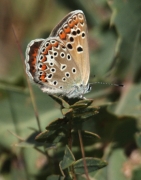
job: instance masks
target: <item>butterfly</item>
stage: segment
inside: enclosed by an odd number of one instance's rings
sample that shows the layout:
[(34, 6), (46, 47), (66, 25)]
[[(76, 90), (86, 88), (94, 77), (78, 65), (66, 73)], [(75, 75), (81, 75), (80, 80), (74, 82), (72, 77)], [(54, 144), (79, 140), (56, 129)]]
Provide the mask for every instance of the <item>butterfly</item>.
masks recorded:
[(52, 31), (47, 39), (37, 39), (33, 40), (27, 45), (25, 62), (26, 68), (26, 72), (30, 79), (37, 84), (38, 84), (41, 90), (49, 94), (61, 95), (65, 96), (69, 98), (82, 98), (84, 94), (89, 92), (91, 90), (91, 86), (88, 84), (90, 72), (89, 53), (88, 44), (88, 40), (87, 25), (85, 16), (82, 10), (76, 10), (71, 12), (66, 16), (62, 20)]

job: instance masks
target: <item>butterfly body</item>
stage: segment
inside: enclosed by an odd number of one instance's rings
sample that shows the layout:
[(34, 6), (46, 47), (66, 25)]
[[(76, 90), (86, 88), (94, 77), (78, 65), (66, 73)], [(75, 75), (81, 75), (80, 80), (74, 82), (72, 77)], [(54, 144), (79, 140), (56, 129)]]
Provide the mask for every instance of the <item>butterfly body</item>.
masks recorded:
[(37, 39), (30, 42), (27, 47), (26, 52), (26, 57), (25, 61), (26, 67), (26, 71), (30, 79), (40, 86), (41, 90), (50, 94), (60, 94), (71, 98), (82, 97), (86, 93), (90, 91), (90, 87), (88, 83), (90, 71), (89, 58), (87, 36), (87, 27), (85, 17), (82, 11), (77, 10), (68, 14), (53, 30), (50, 35), (48, 39)]

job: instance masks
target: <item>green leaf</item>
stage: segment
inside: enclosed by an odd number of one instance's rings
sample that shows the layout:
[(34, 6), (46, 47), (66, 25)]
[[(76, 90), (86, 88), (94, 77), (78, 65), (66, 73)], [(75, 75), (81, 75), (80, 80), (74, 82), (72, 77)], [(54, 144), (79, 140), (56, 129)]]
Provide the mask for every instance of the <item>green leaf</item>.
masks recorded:
[(62, 110), (62, 114), (65, 116), (71, 116), (71, 115), (73, 111), (72, 109), (63, 108)]
[(87, 104), (80, 103), (82, 104), (75, 104), (70, 106), (71, 108), (76, 109), (82, 109), (87, 107)]
[[(84, 146), (85, 148), (87, 146), (88, 147), (92, 145), (94, 149), (94, 143), (98, 142), (100, 138), (97, 134), (90, 132), (86, 131), (82, 131), (81, 129), (81, 134)], [(78, 134), (78, 131), (76, 130), (72, 132), (73, 144), (74, 147), (79, 147), (80, 146), (80, 142)]]
[[(2, 127), (0, 133), (0, 141), (3, 146), (11, 148), (11, 144), (13, 144), (13, 142), (17, 142), (17, 137), (13, 136), (8, 132), (10, 131), (18, 135), (18, 136), (27, 138), (31, 133), (31, 128), (34, 129), (38, 129), (38, 124), (35, 117), (33, 110), (33, 106), (31, 103), (31, 98), (29, 97), (29, 93), (26, 92), (22, 90), (18, 91), (14, 90), (5, 90), (5, 95), (2, 100), (1, 98), (0, 105), (1, 112), (0, 113), (1, 117), (0, 122), (0, 127)], [(41, 124), (40, 122), (41, 128), (41, 129), (45, 129), (45, 126), (49, 123), (54, 119), (61, 115), (60, 110), (54, 108), (54, 101), (46, 94), (41, 92), (41, 91), (38, 87), (34, 86), (33, 85), (33, 89), (36, 96), (36, 101), (40, 118)], [(3, 139), (7, 139), (4, 142)], [(1, 90), (0, 93), (1, 95)]]
[(64, 177), (59, 175), (52, 175), (48, 176), (46, 180), (64, 180)]
[(35, 138), (37, 135), (38, 133), (39, 135), (39, 132), (35, 132), (31, 134), (26, 140), (15, 144), (15, 146), (22, 147), (35, 147), (42, 146), (45, 144), (37, 142), (35, 139)]
[(85, 119), (98, 113), (98, 111), (95, 107), (91, 106), (88, 107), (84, 109), (82, 110), (84, 111), (79, 110), (79, 109), (76, 111), (74, 111), (73, 116), (75, 117), (79, 117), (83, 119)]
[(68, 146), (66, 146), (65, 151), (65, 153), (63, 159), (60, 164), (61, 169), (65, 169), (70, 166), (75, 162), (75, 158)]
[(136, 132), (135, 137), (136, 143), (139, 148), (141, 148), (141, 132), (137, 133)]
[(70, 106), (65, 100), (55, 95), (50, 95), (50, 97), (51, 97), (62, 106), (66, 108), (69, 108)]
[(43, 142), (47, 143), (47, 144), (49, 148), (49, 143), (51, 147), (62, 140), (62, 138), (64, 138), (67, 136), (61, 131), (57, 130), (55, 131), (45, 131), (41, 133), (37, 136), (36, 136), (35, 140), (38, 142)]
[(141, 178), (141, 166), (139, 166), (139, 167), (134, 169), (133, 172), (132, 179), (130, 180), (140, 180)]
[(104, 155), (104, 156), (107, 160), (108, 164), (104, 169), (102, 169), (95, 174), (93, 178), (96, 179), (100, 179), (105, 180), (108, 179), (104, 177), (109, 177), (108, 180), (127, 180), (127, 179), (123, 173), (122, 171), (123, 167), (126, 162), (127, 158), (126, 158), (124, 150), (120, 148), (116, 149), (109, 146), (112, 146), (110, 145), (107, 147), (110, 148), (108, 153), (107, 154), (107, 150)]
[[(99, 138), (100, 138), (99, 135), (96, 134), (88, 131), (81, 131), (81, 134), (82, 138), (91, 139), (96, 138), (94, 137)], [(78, 132), (77, 131), (73, 131), (72, 134), (73, 135), (75, 136), (73, 137), (77, 137), (78, 136)]]
[(83, 99), (85, 100), (81, 100), (75, 103), (76, 104), (83, 104), (81, 103), (86, 104), (87, 104), (87, 106), (91, 105), (93, 101), (93, 99)]
[(126, 178), (121, 170), (121, 169), (123, 166), (123, 165), (126, 161), (126, 157), (124, 152), (122, 148), (121, 150), (120, 148), (118, 149), (114, 149), (116, 150), (112, 152), (108, 160), (108, 166), (105, 168), (107, 168), (108, 176), (112, 178), (111, 179), (117, 180), (121, 179), (119, 180), (126, 180)]
[[(117, 41), (115, 34), (110, 29), (109, 27), (107, 31), (106, 30), (102, 31), (103, 30), (93, 27), (95, 28), (92, 28), (89, 34), (90, 34), (92, 40), (96, 43), (98, 47), (95, 50), (91, 51), (91, 70), (92, 74), (94, 72), (96, 75), (96, 77), (103, 78), (103, 77), (111, 67), (112, 62), (113, 64), (114, 55), (115, 57), (115, 53), (116, 39)], [(92, 82), (98, 81), (100, 80), (95, 78)]]
[(56, 130), (60, 128), (66, 128), (68, 121), (69, 120), (65, 117), (63, 118), (58, 118), (58, 119), (51, 122), (46, 128), (48, 130)]
[(14, 144), (15, 146), (23, 148), (34, 148), (35, 147), (44, 146), (44, 144), (43, 143), (39, 143), (37, 142), (33, 144), (31, 144), (25, 141), (22, 142)]
[(131, 78), (132, 79), (140, 68), (141, 63), (140, 59), (141, 55), (141, 51), (140, 34), (140, 27), (141, 29), (140, 21), (141, 13), (140, 8), (141, 10), (141, 5), (140, 0), (130, 0), (126, 1), (120, 0), (114, 0), (109, 3), (113, 13), (112, 14), (111, 23), (116, 25), (117, 31), (119, 35), (119, 42), (116, 49), (118, 50), (119, 57), (122, 59), (119, 64), (119, 71), (118, 75), (123, 77), (126, 76)]
[(92, 105), (93, 100), (91, 99), (87, 99), (85, 100), (81, 100), (77, 102), (70, 106), (71, 108), (76, 109), (80, 109), (83, 108), (81, 109), (88, 107), (91, 103)]
[(141, 89), (140, 85), (131, 85), (133, 86), (128, 86), (126, 87), (124, 96), (118, 101), (118, 103), (110, 105), (109, 107), (108, 105), (108, 110), (109, 112), (118, 116), (131, 116), (136, 118), (141, 116), (141, 110), (140, 112), (141, 104), (140, 99)]
[[(106, 166), (107, 164), (106, 162), (100, 159), (96, 158), (86, 157), (85, 159), (87, 168), (89, 173), (97, 170)], [(83, 159), (80, 159), (78, 160), (73, 164), (75, 173), (78, 174), (85, 174), (84, 163), (83, 164)]]
[(44, 141), (49, 137), (53, 135), (55, 131), (47, 131), (49, 130), (42, 132), (37, 135), (35, 139), (35, 140), (40, 142)]
[(98, 114), (98, 111), (93, 110), (95, 109), (90, 108), (86, 110), (89, 110), (87, 111), (86, 112), (82, 114), (81, 118), (84, 119), (88, 118), (97, 114)]

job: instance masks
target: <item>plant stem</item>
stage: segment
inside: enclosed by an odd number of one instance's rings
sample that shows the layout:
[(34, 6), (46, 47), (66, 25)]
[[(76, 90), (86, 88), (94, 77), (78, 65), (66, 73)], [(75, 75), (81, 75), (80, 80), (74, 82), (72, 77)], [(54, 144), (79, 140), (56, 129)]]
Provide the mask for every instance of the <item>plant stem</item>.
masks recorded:
[(84, 148), (81, 134), (81, 132), (79, 129), (78, 132), (80, 142), (80, 146), (83, 160), (84, 168), (87, 180), (90, 180), (89, 177), (87, 166), (85, 158), (85, 154), (84, 150), (83, 146)]

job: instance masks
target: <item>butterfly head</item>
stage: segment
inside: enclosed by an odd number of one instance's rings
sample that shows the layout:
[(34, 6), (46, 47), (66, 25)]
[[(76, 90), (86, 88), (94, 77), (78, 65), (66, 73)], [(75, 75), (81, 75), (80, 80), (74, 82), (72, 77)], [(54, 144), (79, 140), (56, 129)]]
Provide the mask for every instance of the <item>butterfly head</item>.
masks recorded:
[(75, 98), (80, 97), (78, 98), (83, 98), (84, 94), (89, 93), (91, 90), (91, 85), (89, 84), (85, 85), (81, 84), (79, 85), (73, 85), (75, 86), (71, 89), (72, 90), (68, 92), (65, 96), (67, 96), (69, 98)]

